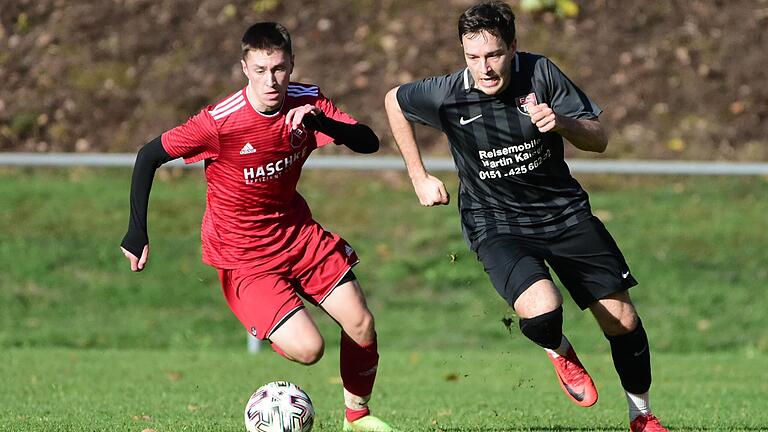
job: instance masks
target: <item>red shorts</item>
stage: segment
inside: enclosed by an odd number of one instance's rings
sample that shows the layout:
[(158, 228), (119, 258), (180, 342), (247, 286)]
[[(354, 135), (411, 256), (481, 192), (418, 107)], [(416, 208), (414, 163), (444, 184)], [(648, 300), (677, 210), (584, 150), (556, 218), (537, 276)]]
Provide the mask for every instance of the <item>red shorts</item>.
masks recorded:
[(325, 231), (319, 224), (315, 223), (306, 228), (307, 233), (277, 260), (272, 260), (267, 264), (235, 269), (218, 269), (223, 292), (228, 304), (233, 312), (249, 332), (260, 339), (268, 339), (272, 332), (297, 311), (304, 307), (301, 297), (316, 305), (320, 304), (332, 291), (343, 277), (358, 261), (356, 253), (348, 243), (336, 234)]

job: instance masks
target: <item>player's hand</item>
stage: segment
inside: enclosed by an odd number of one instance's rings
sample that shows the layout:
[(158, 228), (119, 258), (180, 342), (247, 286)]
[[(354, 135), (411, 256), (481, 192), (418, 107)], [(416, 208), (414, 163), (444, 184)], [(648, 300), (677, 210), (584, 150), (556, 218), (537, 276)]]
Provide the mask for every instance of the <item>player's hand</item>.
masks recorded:
[(425, 177), (413, 180), (414, 189), (422, 206), (447, 205), (450, 201), (450, 197), (442, 181), (435, 177), (427, 173)]
[(285, 123), (291, 126), (292, 129), (297, 129), (301, 125), (303, 120), (306, 115), (318, 115), (322, 114), (322, 111), (314, 105), (307, 104), (302, 106), (293, 108), (286, 113)]
[(121, 250), (124, 255), (130, 262), (131, 267), (131, 271), (136, 272), (142, 271), (145, 267), (148, 260), (149, 254), (149, 246), (148, 244), (144, 246), (142, 254), (140, 258), (138, 258), (133, 254), (121, 246)]
[(545, 103), (534, 105), (528, 105), (528, 111), (532, 123), (535, 124), (539, 131), (543, 133), (551, 131), (557, 131), (559, 128), (558, 115)]

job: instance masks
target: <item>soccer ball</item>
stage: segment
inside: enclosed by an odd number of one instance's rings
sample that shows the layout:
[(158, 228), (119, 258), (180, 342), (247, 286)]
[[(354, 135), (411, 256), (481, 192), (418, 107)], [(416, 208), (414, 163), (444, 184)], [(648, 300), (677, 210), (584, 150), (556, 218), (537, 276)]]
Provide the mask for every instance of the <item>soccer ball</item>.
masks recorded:
[(312, 430), (314, 419), (314, 410), (311, 400), (307, 394), (295, 384), (285, 381), (276, 381), (263, 385), (252, 394), (245, 407), (244, 417), (246, 429), (250, 432), (308, 432)]

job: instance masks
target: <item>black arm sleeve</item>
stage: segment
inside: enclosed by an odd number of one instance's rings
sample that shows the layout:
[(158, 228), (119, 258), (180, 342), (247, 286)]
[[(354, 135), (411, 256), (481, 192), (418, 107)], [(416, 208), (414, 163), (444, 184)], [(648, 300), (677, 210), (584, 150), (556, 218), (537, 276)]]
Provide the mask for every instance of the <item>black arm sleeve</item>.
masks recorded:
[(343, 144), (355, 152), (367, 154), (374, 153), (379, 149), (379, 139), (372, 129), (366, 125), (360, 123), (350, 124), (334, 120), (321, 113), (317, 115), (306, 115), (302, 122), (307, 129), (318, 131), (333, 138), (337, 144)]
[(137, 257), (141, 257), (144, 246), (148, 244), (147, 223), (147, 213), (149, 197), (156, 169), (174, 158), (168, 154), (162, 146), (161, 137), (159, 136), (141, 148), (137, 155), (132, 175), (130, 197), (130, 214), (128, 230), (120, 245)]

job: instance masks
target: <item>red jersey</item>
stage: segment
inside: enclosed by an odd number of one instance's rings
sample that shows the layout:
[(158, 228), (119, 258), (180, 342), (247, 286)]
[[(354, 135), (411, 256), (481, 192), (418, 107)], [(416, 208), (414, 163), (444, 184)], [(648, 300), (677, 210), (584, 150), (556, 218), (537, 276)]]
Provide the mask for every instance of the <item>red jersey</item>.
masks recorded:
[(323, 111), (327, 117), (346, 123), (356, 123), (355, 119), (338, 109), (313, 85), (290, 83), (282, 107), (273, 115), (265, 115), (255, 110), (249, 102), (244, 88), (214, 105), (207, 107), (184, 124), (162, 134), (163, 147), (171, 157), (183, 157), (188, 164), (205, 159), (205, 174), (207, 182), (206, 207), (201, 231), (203, 262), (221, 269), (231, 269), (266, 263), (277, 257), (292, 243), (302, 237), (302, 227), (314, 222), (308, 206), (296, 189), (303, 164), (313, 150), (334, 141), (331, 137), (301, 128), (293, 130), (285, 122), (285, 115), (290, 109), (307, 104), (314, 105)]

